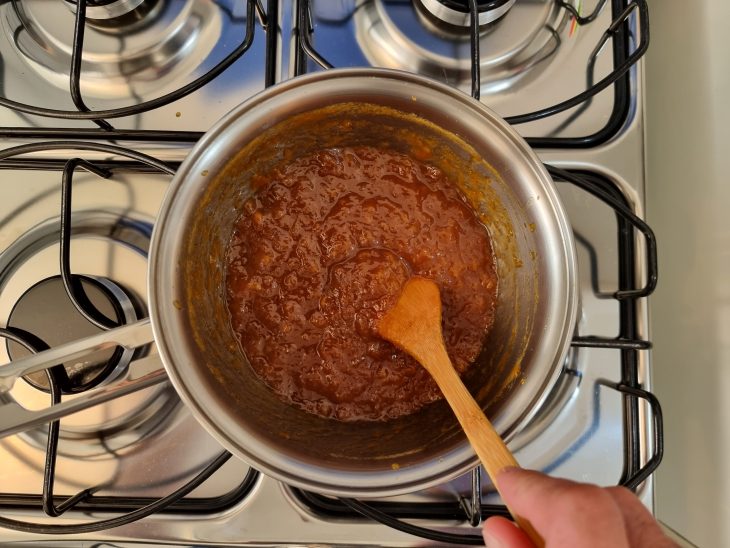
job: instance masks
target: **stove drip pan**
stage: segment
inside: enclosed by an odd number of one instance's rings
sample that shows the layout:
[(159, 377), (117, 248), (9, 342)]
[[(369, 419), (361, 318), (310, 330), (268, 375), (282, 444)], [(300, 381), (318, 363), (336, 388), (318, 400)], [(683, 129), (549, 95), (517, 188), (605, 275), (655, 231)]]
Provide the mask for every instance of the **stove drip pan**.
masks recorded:
[[(59, 220), (51, 219), (30, 229), (3, 253), (0, 263), (0, 313), (8, 326), (39, 339), (52, 347), (99, 331), (76, 311), (66, 294), (58, 272)], [(132, 322), (146, 313), (142, 304), (146, 293), (147, 253), (152, 226), (148, 221), (114, 211), (80, 211), (75, 213), (72, 228), (71, 264), (74, 271), (85, 273), (79, 277), (88, 297), (104, 314), (120, 323)], [(173, 390), (167, 385), (152, 387), (66, 417), (61, 423), (59, 454), (86, 456), (120, 450), (138, 443), (163, 423), (180, 403)], [(136, 352), (116, 348), (101, 352), (78, 363), (64, 364), (72, 383), (63, 392), (77, 393), (114, 379), (125, 370), (130, 361), (153, 351), (147, 348)], [(49, 405), (48, 382), (43, 372), (17, 383), (9, 395), (28, 409), (41, 409)], [(20, 435), (37, 447), (44, 447), (47, 437), (47, 428), (39, 428)], [(9, 357), (16, 360), (28, 352), (10, 341), (6, 346)], [(115, 282), (107, 277), (110, 272), (121, 277)]]
[[(438, 0), (419, 0), (414, 3), (388, 2), (384, 0), (374, 0), (360, 5), (353, 15), (357, 41), (364, 55), (372, 65), (415, 72), (457, 84), (463, 84), (471, 79), (471, 69), (468, 13), (461, 13), (452, 8), (447, 9)], [(560, 33), (568, 21), (568, 13), (551, 0), (536, 0), (532, 2), (503, 3), (499, 9), (482, 11), (480, 17), (480, 62), (482, 94), (502, 90), (513, 85), (515, 79), (539, 74), (543, 61), (553, 55), (561, 45)], [(460, 14), (458, 21), (452, 17), (442, 18), (444, 13)], [(432, 4), (438, 4), (440, 9), (434, 10)]]
[[(167, 84), (186, 79), (203, 64), (218, 42), (222, 32), (223, 18), (219, 7), (206, 0), (160, 0), (141, 2), (117, 1), (87, 7), (80, 81), (81, 92), (84, 97), (109, 99), (133, 96), (138, 97), (157, 92)], [(11, 36), (24, 61), (45, 80), (67, 92), (69, 88), (69, 68), (72, 63), (76, 9), (74, 1), (25, 0), (14, 4), (14, 10), (7, 10), (2, 22), (6, 35)]]

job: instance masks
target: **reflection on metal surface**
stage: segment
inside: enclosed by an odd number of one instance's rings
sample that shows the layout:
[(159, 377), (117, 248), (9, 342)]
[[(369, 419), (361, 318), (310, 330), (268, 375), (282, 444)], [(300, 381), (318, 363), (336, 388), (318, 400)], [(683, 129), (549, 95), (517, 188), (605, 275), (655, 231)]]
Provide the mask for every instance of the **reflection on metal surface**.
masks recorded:
[[(123, 29), (128, 31), (134, 28), (137, 24), (142, 25), (149, 23), (160, 12), (162, 3), (170, 0), (112, 0), (107, 2), (87, 4), (86, 9), (87, 21), (91, 24), (106, 28), (112, 32), (116, 29)], [(73, 13), (76, 13), (77, 0), (64, 0)]]
[[(65, 289), (60, 275), (42, 280), (27, 290), (14, 305), (7, 322), (9, 328), (31, 334), (40, 339), (44, 346), (52, 347), (88, 336), (100, 330), (83, 317), (73, 305)], [(61, 385), (62, 393), (73, 393), (80, 392), (116, 377), (129, 364), (133, 352), (111, 347), (79, 362), (75, 361), (63, 363), (67, 377)], [(94, 308), (110, 321), (120, 324), (133, 323), (137, 318), (134, 306), (130, 298), (122, 288), (109, 279), (74, 275), (74, 281)], [(34, 387), (46, 392), (51, 392), (47, 375), (37, 371), (23, 378)], [(13, 361), (29, 355), (28, 351), (19, 344), (8, 341), (8, 353)], [(38, 314), (39, 310), (45, 310), (45, 314)]]
[[(62, 427), (60, 433), (59, 454), (79, 456), (102, 455), (111, 451), (118, 451), (131, 445), (143, 442), (151, 433), (168, 419), (179, 403), (175, 393), (169, 386), (154, 387), (166, 383), (167, 379), (159, 361), (153, 356), (135, 362), (125, 372), (124, 377), (118, 382), (86, 392), (49, 407), (48, 397), (40, 399), (38, 390), (33, 392), (21, 385), (7, 395), (0, 395), (2, 418), (0, 422), (0, 435), (4, 436), (21, 431), (20, 438), (33, 441), (39, 449), (44, 447), (47, 439), (45, 423), (59, 418), (72, 417), (71, 425)], [(99, 404), (110, 403), (106, 408)], [(80, 425), (82, 419), (86, 423)], [(39, 430), (32, 430), (40, 426)]]
[[(92, 20), (92, 14), (87, 12), (89, 18), (84, 39), (80, 83), (83, 97), (109, 98), (144, 95), (147, 91), (158, 90), (167, 82), (180, 78), (187, 79), (188, 75), (203, 63), (215, 46), (221, 34), (222, 16), (220, 9), (208, 0), (162, 1), (141, 19), (129, 21), (115, 18)], [(75, 15), (66, 2), (49, 2), (45, 0), (26, 0), (13, 4), (15, 9), (6, 9), (1, 21), (5, 32), (14, 38), (15, 45), (28, 65), (49, 82), (61, 89), (68, 90)]]
[[(369, 62), (376, 66), (406, 70), (447, 80), (459, 84), (470, 80), (470, 47), (467, 35), (456, 37), (430, 24), (412, 4), (385, 0), (370, 0), (360, 5), (353, 14), (358, 43)], [(482, 32), (480, 41), (482, 90), (483, 94), (508, 88), (516, 78), (536, 75), (543, 61), (556, 52), (561, 41), (559, 33), (568, 21), (567, 12), (559, 7), (551, 0), (538, 0), (531, 2), (518, 2), (502, 19), (487, 26)]]
[[(526, 446), (540, 436), (548, 426), (558, 419), (559, 415), (571, 406), (570, 400), (574, 397), (581, 384), (583, 376), (582, 370), (585, 366), (577, 349), (572, 348), (566, 357), (560, 377), (532, 421), (521, 431), (510, 445), (514, 452)], [(545, 454), (549, 453), (547, 440), (542, 440), (541, 445), (546, 449)], [(539, 464), (539, 469), (547, 466), (551, 463), (547, 461)]]

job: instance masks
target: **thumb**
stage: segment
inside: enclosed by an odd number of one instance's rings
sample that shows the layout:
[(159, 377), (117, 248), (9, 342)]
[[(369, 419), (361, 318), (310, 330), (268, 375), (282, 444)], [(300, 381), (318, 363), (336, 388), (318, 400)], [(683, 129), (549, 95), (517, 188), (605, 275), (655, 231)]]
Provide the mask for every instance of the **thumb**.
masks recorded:
[(534, 545), (527, 535), (515, 525), (515, 523), (504, 517), (495, 516), (487, 519), (483, 527), (483, 535), (487, 548), (534, 548)]

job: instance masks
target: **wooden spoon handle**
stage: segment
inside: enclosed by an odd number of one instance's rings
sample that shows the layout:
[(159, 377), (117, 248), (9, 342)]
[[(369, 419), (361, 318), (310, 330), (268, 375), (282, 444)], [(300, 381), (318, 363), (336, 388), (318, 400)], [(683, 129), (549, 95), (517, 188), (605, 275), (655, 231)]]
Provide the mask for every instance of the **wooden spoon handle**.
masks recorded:
[[(519, 467), (518, 463), (490, 422), (464, 385), (459, 376), (454, 369), (444, 348), (442, 352), (436, 351), (431, 356), (430, 363), (427, 367), (453, 410), (466, 435), (496, 488), (502, 494), (496, 479), (497, 475), (506, 467)], [(545, 545), (544, 541), (534, 528), (531, 523), (507, 507), (521, 529), (526, 533), (536, 546), (540, 548)]]
[[(414, 276), (405, 284), (396, 304), (380, 320), (377, 328), (380, 335), (408, 353), (421, 363), (435, 380), (447, 400), (498, 491), (499, 486), (495, 478), (505, 467), (519, 466), (501, 438), (467, 390), (452, 365), (443, 342), (441, 326), (441, 301), (439, 288), (432, 280)], [(519, 526), (530, 538), (537, 547), (544, 547), (544, 541), (528, 521), (509, 510)]]
[(517, 462), (479, 406), (472, 397), (455, 371), (450, 367), (439, 368), (434, 377), (442, 392), (449, 403), (489, 476), (493, 478), (506, 467), (515, 467), (519, 466)]

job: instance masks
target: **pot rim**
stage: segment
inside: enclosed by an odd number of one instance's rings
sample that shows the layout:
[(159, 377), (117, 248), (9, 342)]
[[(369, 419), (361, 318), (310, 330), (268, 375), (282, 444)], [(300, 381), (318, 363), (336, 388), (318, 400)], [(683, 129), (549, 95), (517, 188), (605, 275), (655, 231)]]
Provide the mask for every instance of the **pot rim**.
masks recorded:
[[(174, 283), (179, 267), (181, 240), (179, 222), (170, 222), (179, 216), (193, 190), (203, 185), (200, 173), (212, 156), (220, 161), (225, 149), (224, 135), (242, 127), (251, 132), (251, 123), (265, 114), (272, 103), (282, 101), (284, 97), (301, 94), (303, 89), (325, 85), (355, 90), (361, 95), (367, 90), (379, 91), (377, 80), (383, 85), (395, 82), (409, 87), (410, 98), (417, 102), (419, 90), (435, 92), (443, 97), (444, 109), (452, 108), (474, 116), (478, 122), (494, 131), (519, 153), (521, 160), (534, 176), (532, 183), (546, 199), (536, 205), (554, 221), (555, 241), (561, 244), (554, 266), (558, 271), (557, 295), (547, 295), (542, 298), (560, 300), (549, 305), (555, 314), (547, 314), (552, 323), (544, 326), (534, 325), (533, 330), (542, 329), (556, 341), (544, 359), (551, 361), (549, 372), (542, 379), (528, 379), (527, 387), (530, 405), (514, 416), (507, 428), (497, 420), (494, 425), (507, 442), (535, 416), (559, 377), (564, 359), (569, 348), (577, 314), (577, 267), (572, 231), (551, 177), (535, 153), (517, 132), (486, 106), (462, 92), (447, 85), (425, 77), (388, 69), (363, 68), (359, 69), (331, 69), (294, 78), (268, 88), (233, 109), (214, 125), (193, 148), (176, 173), (166, 194), (153, 233), (150, 251), (148, 283), (152, 329), (163, 364), (178, 395), (205, 429), (224, 447), (262, 472), (290, 485), (330, 495), (357, 497), (390, 496), (427, 488), (444, 482), (463, 474), (478, 465), (478, 458), (466, 441), (434, 463), (430, 471), (401, 469), (388, 474), (387, 485), (378, 483), (368, 472), (348, 473), (333, 467), (307, 465), (278, 453), (258, 440), (240, 440), (246, 426), (235, 423), (220, 403), (202, 393), (195, 380), (196, 370), (185, 358), (184, 333), (175, 317), (177, 311)], [(259, 125), (254, 128), (259, 132), (266, 128)]]

